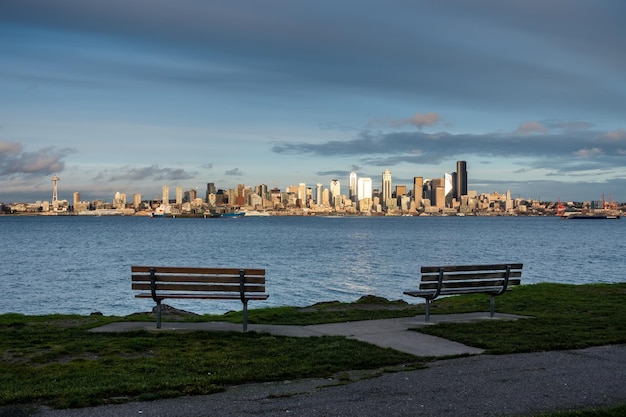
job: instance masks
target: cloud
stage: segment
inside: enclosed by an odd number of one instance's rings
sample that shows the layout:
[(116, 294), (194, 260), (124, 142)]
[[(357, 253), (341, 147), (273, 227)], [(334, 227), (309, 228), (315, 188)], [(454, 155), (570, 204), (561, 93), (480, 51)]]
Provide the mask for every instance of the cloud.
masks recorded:
[(432, 126), (438, 123), (442, 119), (438, 113), (432, 112), (424, 114), (419, 112), (409, 118), (396, 120), (391, 121), (391, 125), (394, 126), (412, 125), (417, 127), (421, 130), (424, 126)]
[(515, 132), (516, 134), (520, 134), (543, 133), (547, 133), (548, 129), (541, 123), (536, 121), (531, 121), (529, 122), (525, 122), (521, 124)]
[(626, 130), (622, 129), (617, 129), (619, 130), (607, 132), (605, 136), (607, 139), (614, 140), (621, 140), (626, 139)]
[(241, 176), (245, 174), (237, 168), (232, 168), (234, 169), (228, 170), (225, 173), (225, 175), (232, 176)]
[(599, 148), (594, 148), (590, 149), (582, 149), (575, 152), (574, 153), (576, 156), (584, 158), (589, 158), (595, 156), (597, 156), (603, 154), (603, 150)]
[[(434, 165), (449, 159), (464, 159), (472, 155), (498, 160), (509, 159), (526, 160), (525, 169), (546, 169), (556, 172), (571, 172), (573, 166), (580, 166), (579, 171), (594, 169), (622, 169), (626, 164), (626, 157), (624, 153), (624, 144), (618, 141), (606, 141), (606, 133), (584, 129), (573, 131), (551, 131), (538, 122), (521, 124), (519, 129), (510, 133), (495, 132), (482, 134), (459, 133), (455, 134), (444, 132), (434, 133), (410, 132), (377, 133), (369, 131), (362, 132), (351, 139), (342, 141), (334, 140), (321, 143), (293, 142), (285, 142), (274, 144), (272, 151), (279, 154), (293, 155), (295, 154), (328, 157), (332, 156), (358, 158), (359, 164), (390, 167), (402, 164)], [(586, 158), (586, 167), (578, 165), (579, 158)]]
[(48, 175), (62, 172), (65, 167), (64, 158), (75, 151), (68, 148), (59, 149), (52, 147), (43, 148), (32, 152), (25, 152), (20, 144), (8, 142), (0, 142), (0, 174), (10, 176), (37, 175)]
[(195, 173), (191, 173), (179, 168), (175, 168), (161, 167), (157, 165), (150, 165), (152, 166), (140, 167), (135, 167), (125, 166), (118, 170), (113, 175), (107, 172), (99, 174), (95, 179), (104, 179), (111, 182), (120, 181), (141, 181), (146, 180), (165, 181), (169, 180), (173, 181), (190, 179), (195, 177)]

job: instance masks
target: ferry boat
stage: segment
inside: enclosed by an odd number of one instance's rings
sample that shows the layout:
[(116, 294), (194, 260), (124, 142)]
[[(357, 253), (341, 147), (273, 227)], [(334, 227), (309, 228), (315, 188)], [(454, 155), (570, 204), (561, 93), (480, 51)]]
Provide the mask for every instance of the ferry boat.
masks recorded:
[(602, 198), (602, 209), (600, 209), (589, 211), (568, 211), (565, 205), (561, 204), (560, 199), (558, 200), (557, 215), (562, 219), (586, 220), (589, 219), (593, 220), (616, 219), (620, 219), (620, 214), (614, 202), (613, 204), (612, 195), (609, 203), (606, 202), (603, 193)]
[(231, 212), (221, 213), (220, 216), (222, 218), (240, 218), (245, 216), (246, 214), (246, 213), (242, 211), (240, 212)]

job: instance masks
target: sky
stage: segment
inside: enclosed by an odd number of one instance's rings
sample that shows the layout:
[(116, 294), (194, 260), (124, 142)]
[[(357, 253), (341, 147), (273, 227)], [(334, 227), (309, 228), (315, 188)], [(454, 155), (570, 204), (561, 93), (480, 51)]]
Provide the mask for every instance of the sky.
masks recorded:
[(264, 184), (273, 189), (304, 183), (311, 187), (339, 179), (346, 194), (350, 171), (371, 179), (378, 189), (384, 169), (391, 170), (393, 185), (412, 185), (413, 177), (436, 178), (455, 171), (457, 160), (467, 161), (468, 189), (483, 193), (511, 191), (511, 196), (546, 201), (586, 201), (612, 197), (615, 201), (626, 202), (626, 2), (622, 0), (437, 0), (263, 0), (107, 0), (2, 0), (0, 7), (0, 202), (52, 200), (52, 176), (58, 176), (58, 198), (71, 201), (74, 192), (80, 192), (82, 200), (103, 199), (111, 202), (116, 192), (160, 199), (162, 185), (198, 191), (202, 197), (209, 181), (223, 189)]

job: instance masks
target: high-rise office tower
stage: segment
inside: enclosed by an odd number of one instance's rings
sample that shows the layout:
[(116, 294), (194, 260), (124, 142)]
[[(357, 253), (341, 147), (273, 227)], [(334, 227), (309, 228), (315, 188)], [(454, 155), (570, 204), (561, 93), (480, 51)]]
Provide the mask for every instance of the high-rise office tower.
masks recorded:
[(214, 195), (217, 194), (217, 191), (214, 183), (207, 183), (206, 195), (205, 198), (208, 203), (209, 199), (209, 195), (214, 194)]
[(455, 188), (454, 184), (453, 175), (448, 173), (444, 173), (444, 193), (445, 203), (446, 207), (452, 207), (452, 199), (455, 198)]
[(468, 194), (468, 185), (467, 174), (466, 161), (457, 161), (456, 182), (456, 197), (457, 201), (461, 201), (461, 197)]
[(386, 207), (388, 200), (391, 200), (392, 196), (392, 178), (391, 173), (387, 168), (382, 175), (382, 192), (381, 196), (382, 204)]
[[(182, 186), (177, 186), (176, 189), (176, 203), (177, 205), (181, 205), (183, 201), (183, 191)], [(190, 200), (189, 200), (187, 201), (192, 201)]]
[(162, 188), (162, 205), (167, 206), (165, 205), (169, 205), (169, 187), (166, 185), (165, 184)]
[(306, 183), (299, 183), (299, 185), (297, 189), (297, 197), (300, 207), (306, 207), (307, 205), (307, 195), (306, 191), (307, 191)]
[(351, 172), (349, 178), (349, 197), (351, 201), (356, 202), (357, 200), (357, 176), (356, 172)]
[(319, 206), (321, 206), (323, 202), (322, 195), (323, 190), (323, 186), (321, 183), (317, 183), (316, 186), (316, 204)]
[(137, 193), (133, 195), (133, 207), (136, 209), (138, 209), (141, 204), (142, 200), (142, 198), (141, 194)]
[(416, 203), (420, 203), (423, 198), (423, 177), (414, 177), (414, 181), (413, 196), (414, 200)]
[(372, 180), (371, 178), (358, 178), (357, 185), (357, 198), (358, 202), (359, 210), (364, 211), (371, 209), (372, 201), (372, 195), (373, 191)]
[(340, 183), (338, 179), (332, 179), (330, 183), (330, 196), (331, 204), (335, 206), (335, 200), (339, 198), (341, 194), (340, 187)]

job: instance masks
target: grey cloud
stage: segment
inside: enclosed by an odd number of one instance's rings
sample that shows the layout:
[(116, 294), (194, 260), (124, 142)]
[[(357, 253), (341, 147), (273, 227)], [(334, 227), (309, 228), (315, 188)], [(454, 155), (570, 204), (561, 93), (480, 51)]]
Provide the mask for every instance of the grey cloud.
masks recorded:
[(114, 174), (107, 173), (103, 173), (98, 176), (97, 179), (105, 179), (109, 181), (139, 181), (148, 179), (161, 181), (166, 180), (182, 180), (194, 178), (195, 173), (186, 172), (184, 169), (176, 168), (161, 167), (157, 165), (150, 165), (152, 166), (140, 167), (133, 167), (127, 166), (122, 168)]
[(351, 156), (359, 159), (363, 165), (392, 166), (402, 163), (417, 164), (437, 164), (445, 159), (454, 158), (463, 158), (470, 155), (498, 158), (524, 158), (535, 159), (530, 164), (535, 168), (543, 168), (559, 172), (571, 172), (598, 169), (614, 169), (623, 168), (626, 164), (626, 135), (615, 134), (608, 137), (606, 132), (595, 132), (590, 130), (562, 131), (555, 129), (551, 130), (541, 125), (511, 133), (465, 134), (410, 132), (381, 133), (363, 132), (353, 139), (345, 141), (330, 141), (323, 143), (287, 142), (273, 145), (272, 151), (279, 154), (300, 154), (318, 156)]
[(336, 178), (344, 178), (349, 176), (350, 172), (351, 171), (339, 170), (333, 170), (329, 171), (319, 171), (315, 174), (322, 177), (327, 177), (325, 176)]
[(8, 142), (0, 142), (0, 174), (10, 176), (35, 175), (48, 175), (62, 172), (65, 167), (64, 158), (75, 151), (68, 148), (59, 149), (52, 147), (43, 148), (32, 152), (25, 152), (20, 144)]
[(243, 174), (243, 172), (238, 169), (240, 168), (234, 168), (230, 170), (226, 170), (225, 175), (232, 176), (242, 176)]
[(436, 124), (441, 120), (441, 116), (437, 113), (433, 112), (427, 113), (418, 113), (409, 118), (396, 120), (391, 121), (391, 125), (394, 126), (413, 125), (421, 129), (426, 126), (432, 126)]

